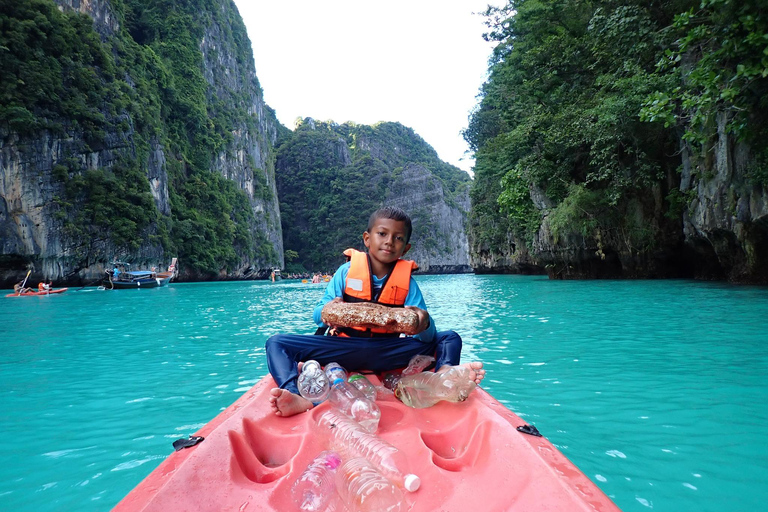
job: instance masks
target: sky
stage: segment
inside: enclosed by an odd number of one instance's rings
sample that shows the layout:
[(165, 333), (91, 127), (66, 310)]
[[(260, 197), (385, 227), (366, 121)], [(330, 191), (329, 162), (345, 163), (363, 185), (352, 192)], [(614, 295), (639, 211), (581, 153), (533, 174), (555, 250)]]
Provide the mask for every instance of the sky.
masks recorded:
[(482, 35), (487, 29), (480, 14), (488, 4), (500, 5), (499, 1), (472, 0), (234, 0), (246, 26), (253, 48), (256, 72), (267, 104), (274, 109), (280, 122), (292, 130), (297, 118), (311, 117), (319, 121), (352, 122), (369, 125), (382, 121), (398, 122), (411, 128), (436, 150), (441, 159), (471, 173), (473, 161), (460, 132), (467, 127), (469, 113), (477, 103), (477, 95), (486, 77), (492, 44), (484, 41)]

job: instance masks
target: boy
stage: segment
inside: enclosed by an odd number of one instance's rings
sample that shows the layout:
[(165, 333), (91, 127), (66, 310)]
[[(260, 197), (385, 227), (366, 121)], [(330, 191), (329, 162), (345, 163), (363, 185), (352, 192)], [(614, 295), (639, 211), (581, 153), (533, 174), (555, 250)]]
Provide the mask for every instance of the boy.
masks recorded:
[[(309, 410), (314, 405), (298, 393), (297, 382), (300, 361), (315, 359), (322, 365), (335, 361), (349, 371), (369, 370), (379, 372), (405, 367), (413, 356), (419, 354), (436, 356), (436, 371), (443, 371), (458, 364), (461, 350), (461, 338), (453, 331), (437, 332), (428, 312), (419, 287), (410, 275), (414, 263), (399, 259), (411, 248), (409, 241), (412, 230), (411, 220), (401, 209), (387, 206), (374, 212), (369, 219), (367, 230), (362, 234), (367, 254), (352, 250), (344, 251), (351, 259), (338, 269), (314, 311), (314, 321), (324, 327), (321, 317), (323, 307), (330, 301), (345, 302), (376, 302), (390, 306), (401, 306), (416, 312), (419, 321), (418, 334), (400, 338), (398, 333), (374, 332), (360, 328), (332, 328), (333, 336), (277, 334), (268, 339), (265, 346), (269, 370), (279, 387), (271, 390), (270, 403), (275, 414), (288, 417)], [(470, 378), (479, 383), (484, 377), (485, 371), (479, 361), (465, 364), (470, 370)]]

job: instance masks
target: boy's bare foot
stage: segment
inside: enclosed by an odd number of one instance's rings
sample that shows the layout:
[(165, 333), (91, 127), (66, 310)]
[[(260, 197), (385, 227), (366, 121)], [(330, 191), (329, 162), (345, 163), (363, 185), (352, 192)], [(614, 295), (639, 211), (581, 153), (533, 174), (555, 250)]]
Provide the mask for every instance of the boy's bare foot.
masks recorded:
[(287, 390), (279, 388), (272, 388), (269, 399), (271, 408), (276, 415), (286, 417), (305, 412), (315, 407), (310, 401), (299, 395), (294, 394)]
[(461, 366), (467, 367), (470, 371), (470, 379), (474, 379), (475, 384), (480, 384), (483, 379), (484, 379), (486, 371), (483, 368), (483, 363), (478, 361), (474, 361), (472, 362), (465, 363)]
[[(479, 385), (484, 378), (486, 372), (483, 368), (483, 363), (478, 361), (474, 361), (458, 365), (465, 367), (469, 370), (469, 378), (477, 384)], [(439, 372), (446, 371), (452, 367), (449, 365), (445, 365), (438, 370)]]

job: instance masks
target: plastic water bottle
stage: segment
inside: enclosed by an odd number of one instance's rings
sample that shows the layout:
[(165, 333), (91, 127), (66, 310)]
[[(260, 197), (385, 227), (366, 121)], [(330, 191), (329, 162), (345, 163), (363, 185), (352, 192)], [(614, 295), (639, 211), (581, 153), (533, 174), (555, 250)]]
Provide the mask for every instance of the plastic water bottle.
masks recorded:
[(403, 499), (402, 491), (389, 481), (368, 461), (364, 458), (359, 457), (350, 459), (343, 464), (336, 477), (338, 490), (348, 507), (356, 511), (365, 512), (400, 512)]
[(386, 441), (364, 429), (360, 424), (334, 409), (328, 409), (318, 417), (318, 425), (320, 430), (330, 441), (330, 446), (341, 454), (345, 460), (350, 458), (363, 457), (376, 467), (378, 471), (393, 483), (411, 492), (416, 491), (420, 485), (420, 478), (410, 471), (410, 466), (406, 454)]
[(325, 373), (329, 381), (332, 383), (337, 379), (347, 380), (347, 372), (342, 366), (335, 362), (331, 362), (325, 366)]
[(413, 408), (425, 408), (430, 407), (440, 401), (462, 402), (467, 399), (476, 386), (475, 382), (469, 378), (470, 370), (463, 366), (455, 366), (444, 372), (424, 372), (412, 375), (403, 375), (395, 387), (395, 396), (406, 405)]
[(352, 386), (356, 388), (360, 391), (371, 401), (375, 401), (377, 396), (377, 392), (376, 388), (363, 374), (356, 373), (349, 376), (348, 381)]
[(341, 456), (335, 451), (323, 451), (316, 458), (312, 460), (304, 471), (294, 483), (291, 489), (292, 498), (300, 511), (312, 512), (324, 510), (335, 493), (335, 474), (337, 469), (341, 464)]
[(338, 410), (356, 421), (369, 432), (376, 432), (381, 416), (381, 411), (374, 401), (370, 400), (359, 390), (351, 384), (338, 377), (332, 384), (329, 396), (329, 400)]
[(412, 375), (421, 372), (436, 360), (434, 357), (426, 355), (417, 354), (411, 358), (407, 367), (400, 372), (394, 372), (386, 374), (382, 385), (389, 390), (394, 390), (401, 377), (407, 375)]
[(330, 385), (327, 376), (318, 362), (314, 360), (305, 361), (297, 380), (297, 385), (301, 396), (314, 403), (322, 402), (327, 399), (330, 391)]

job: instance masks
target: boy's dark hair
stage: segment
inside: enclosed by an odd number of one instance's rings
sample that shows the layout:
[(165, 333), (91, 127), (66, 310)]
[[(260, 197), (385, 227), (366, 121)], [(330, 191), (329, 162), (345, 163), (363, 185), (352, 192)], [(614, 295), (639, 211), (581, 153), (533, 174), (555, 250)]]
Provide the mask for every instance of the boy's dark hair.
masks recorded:
[(412, 222), (409, 216), (404, 211), (399, 208), (390, 206), (386, 206), (374, 211), (369, 218), (367, 230), (369, 232), (371, 231), (376, 220), (381, 219), (390, 219), (404, 222), (406, 227), (406, 243), (409, 242), (412, 231)]

